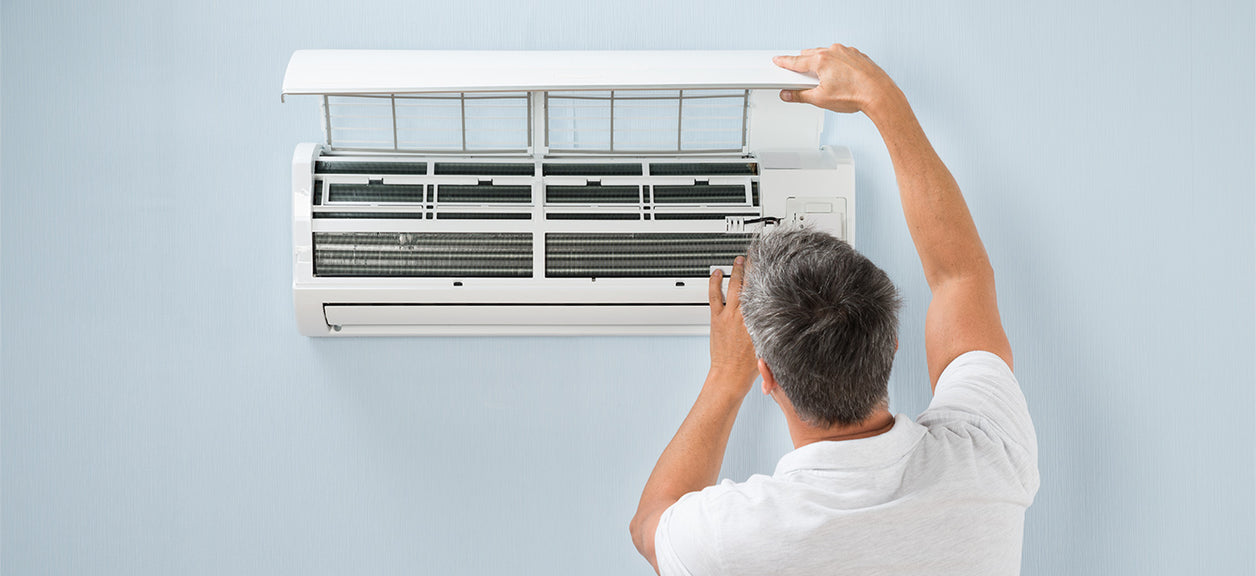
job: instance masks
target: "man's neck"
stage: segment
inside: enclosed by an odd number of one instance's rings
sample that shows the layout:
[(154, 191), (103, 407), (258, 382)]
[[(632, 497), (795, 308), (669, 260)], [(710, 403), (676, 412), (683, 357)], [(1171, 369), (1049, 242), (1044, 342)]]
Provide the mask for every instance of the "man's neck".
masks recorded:
[(790, 435), (796, 449), (809, 444), (822, 441), (837, 441), (861, 439), (879, 435), (889, 431), (895, 423), (895, 417), (885, 408), (880, 408), (862, 423), (851, 425), (837, 425), (826, 427), (818, 427), (802, 421), (796, 417), (787, 417)]

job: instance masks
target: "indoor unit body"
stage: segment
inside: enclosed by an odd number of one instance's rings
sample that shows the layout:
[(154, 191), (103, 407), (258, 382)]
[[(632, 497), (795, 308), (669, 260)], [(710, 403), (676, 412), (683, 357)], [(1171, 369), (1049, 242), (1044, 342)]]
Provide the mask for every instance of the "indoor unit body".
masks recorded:
[(774, 67), (769, 52), (506, 52), (317, 50), (295, 52), (288, 66), (282, 93), (318, 97), (324, 140), (298, 145), (292, 163), (293, 294), (299, 330), (306, 335), (706, 334), (709, 328), (708, 279), (714, 266), (729, 266), (757, 233), (775, 225), (810, 225), (854, 243), (854, 165), (847, 149), (819, 145), (824, 113), (812, 106), (781, 102), (778, 91), (816, 86), (816, 79)]

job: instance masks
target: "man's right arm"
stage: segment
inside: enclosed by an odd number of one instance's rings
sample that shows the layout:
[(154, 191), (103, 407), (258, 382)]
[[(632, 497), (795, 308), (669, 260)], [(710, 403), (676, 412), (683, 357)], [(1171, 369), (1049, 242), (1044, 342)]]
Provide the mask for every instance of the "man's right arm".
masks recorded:
[(799, 57), (778, 57), (777, 64), (796, 71), (815, 73), (821, 84), (814, 89), (782, 92), (783, 99), (809, 103), (839, 112), (864, 112), (879, 129), (893, 163), (905, 217), (933, 296), (926, 317), (926, 352), (931, 382), (934, 387), (945, 368), (959, 355), (974, 350), (992, 351), (1012, 367), (1012, 351), (999, 317), (993, 271), (959, 187), (931, 145), (901, 90), (876, 64), (855, 49), (835, 44), (828, 48), (804, 51)]

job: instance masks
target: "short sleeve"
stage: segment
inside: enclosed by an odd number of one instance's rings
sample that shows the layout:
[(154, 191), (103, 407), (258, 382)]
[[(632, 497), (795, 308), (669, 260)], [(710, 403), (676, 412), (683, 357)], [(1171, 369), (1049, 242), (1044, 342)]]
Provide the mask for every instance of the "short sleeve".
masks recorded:
[(661, 515), (655, 534), (655, 554), (660, 576), (701, 576), (720, 573), (714, 530), (705, 501), (707, 494), (703, 492), (692, 492), (682, 497)]
[(1024, 458), (1026, 484), (1037, 484), (1037, 447), (1036, 436), (1026, 401), (1016, 378), (1006, 363), (998, 355), (983, 351), (972, 351), (961, 355), (951, 362), (939, 377), (933, 401), (917, 421), (927, 426), (951, 420), (958, 415), (974, 418), (1019, 450)]

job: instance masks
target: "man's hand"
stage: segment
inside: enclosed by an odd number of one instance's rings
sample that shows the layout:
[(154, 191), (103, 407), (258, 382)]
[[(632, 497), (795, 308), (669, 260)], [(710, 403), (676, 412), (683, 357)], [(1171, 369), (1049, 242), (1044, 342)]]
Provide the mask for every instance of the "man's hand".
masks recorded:
[(842, 113), (868, 112), (879, 103), (890, 97), (902, 95), (900, 91), (886, 73), (868, 57), (856, 49), (837, 44), (828, 47), (803, 50), (799, 56), (776, 56), (773, 61), (779, 66), (797, 72), (814, 74), (821, 81), (818, 87), (802, 90), (783, 90), (780, 97), (786, 101), (807, 103), (823, 108)]
[(716, 269), (710, 277), (709, 295), (711, 312), (711, 372), (714, 377), (710, 382), (744, 398), (758, 375), (756, 355), (739, 306), (744, 272), (744, 257), (739, 257), (735, 260), (729, 285), (726, 303), (722, 291), (722, 270)]

